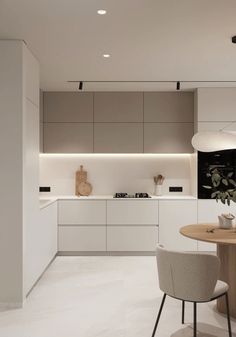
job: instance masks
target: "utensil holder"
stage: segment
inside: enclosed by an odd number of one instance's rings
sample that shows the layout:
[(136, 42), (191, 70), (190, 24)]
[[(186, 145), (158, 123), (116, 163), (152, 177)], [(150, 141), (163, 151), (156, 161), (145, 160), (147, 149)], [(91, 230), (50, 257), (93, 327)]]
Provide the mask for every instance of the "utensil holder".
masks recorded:
[(162, 194), (162, 185), (155, 185), (154, 194), (154, 195), (159, 196), (163, 195)]

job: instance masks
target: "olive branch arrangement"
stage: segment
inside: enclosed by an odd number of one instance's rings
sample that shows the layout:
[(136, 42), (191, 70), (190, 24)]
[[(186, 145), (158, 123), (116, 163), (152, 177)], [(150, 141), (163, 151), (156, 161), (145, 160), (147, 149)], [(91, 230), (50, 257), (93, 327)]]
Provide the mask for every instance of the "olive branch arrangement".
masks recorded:
[(217, 168), (213, 168), (208, 171), (206, 175), (210, 180), (211, 181), (211, 185), (203, 185), (203, 187), (207, 189), (212, 190), (211, 197), (212, 198), (216, 198), (216, 201), (220, 200), (223, 204), (225, 204), (230, 205), (231, 201), (235, 202), (236, 204), (236, 181), (232, 178), (234, 174), (234, 172), (229, 172), (225, 175), (221, 169)]

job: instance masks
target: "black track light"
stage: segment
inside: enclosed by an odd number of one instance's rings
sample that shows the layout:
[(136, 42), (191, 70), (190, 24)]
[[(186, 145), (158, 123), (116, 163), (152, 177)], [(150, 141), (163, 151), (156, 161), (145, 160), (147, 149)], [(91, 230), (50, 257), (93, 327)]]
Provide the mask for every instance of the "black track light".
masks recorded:
[(236, 44), (236, 36), (233, 36), (232, 39), (232, 43), (235, 44)]
[(80, 81), (79, 84), (79, 90), (83, 90), (83, 81)]
[(180, 90), (180, 83), (181, 82), (177, 81), (176, 86), (176, 90)]

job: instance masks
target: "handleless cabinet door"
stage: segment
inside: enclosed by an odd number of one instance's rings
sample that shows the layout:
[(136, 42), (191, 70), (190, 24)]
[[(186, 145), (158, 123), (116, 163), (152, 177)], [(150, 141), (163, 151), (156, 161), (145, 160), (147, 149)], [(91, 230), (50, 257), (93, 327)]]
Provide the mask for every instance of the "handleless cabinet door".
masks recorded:
[(94, 152), (99, 153), (143, 153), (143, 123), (94, 123)]
[(144, 95), (144, 122), (173, 122), (193, 122), (194, 116), (194, 97), (193, 93), (187, 92), (145, 92)]
[(193, 152), (193, 148), (191, 144), (191, 140), (194, 134), (194, 130), (193, 123), (144, 123), (144, 152), (147, 153), (189, 153)]
[(23, 48), (24, 69), (24, 89), (25, 97), (38, 107), (39, 107), (39, 66), (38, 62), (25, 45)]
[(44, 152), (49, 153), (89, 153), (93, 152), (93, 123), (44, 123), (44, 128), (43, 132), (44, 140)]
[(138, 251), (154, 252), (157, 246), (158, 242), (158, 227), (152, 226), (147, 227), (143, 226), (107, 226), (107, 251), (114, 251), (118, 252), (125, 251), (139, 252)]
[(52, 123), (58, 122), (63, 123), (93, 122), (93, 93), (79, 92), (44, 92), (43, 98), (44, 104), (44, 121), (45, 123), (49, 122)]
[(58, 248), (59, 252), (68, 252), (99, 251), (106, 251), (106, 226), (59, 226), (58, 239)]
[(160, 200), (159, 203), (159, 241), (164, 247), (168, 249), (185, 250), (193, 251), (197, 250), (197, 241), (185, 237), (179, 233), (180, 228), (186, 225), (193, 224), (197, 224), (197, 200), (179, 200), (174, 201)]
[(139, 92), (98, 92), (94, 94), (94, 121), (97, 122), (143, 122), (143, 93)]
[(84, 200), (59, 200), (58, 219), (59, 225), (106, 225), (106, 201)]
[(154, 226), (158, 224), (158, 201), (150, 200), (111, 200), (107, 202), (107, 224), (110, 225), (154, 225)]

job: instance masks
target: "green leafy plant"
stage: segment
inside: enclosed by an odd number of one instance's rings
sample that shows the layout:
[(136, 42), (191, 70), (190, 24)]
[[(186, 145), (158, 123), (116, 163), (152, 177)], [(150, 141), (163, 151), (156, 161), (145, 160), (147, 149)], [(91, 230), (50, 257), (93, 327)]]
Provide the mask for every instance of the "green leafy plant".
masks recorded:
[(218, 168), (209, 169), (209, 170), (206, 175), (209, 179), (210, 181), (210, 185), (203, 185), (203, 187), (207, 189), (212, 190), (211, 197), (212, 198), (216, 198), (216, 201), (220, 200), (223, 204), (227, 204), (230, 205), (231, 201), (235, 202), (236, 204), (236, 181), (232, 178), (234, 174), (234, 172), (229, 172), (225, 175), (223, 171)]

